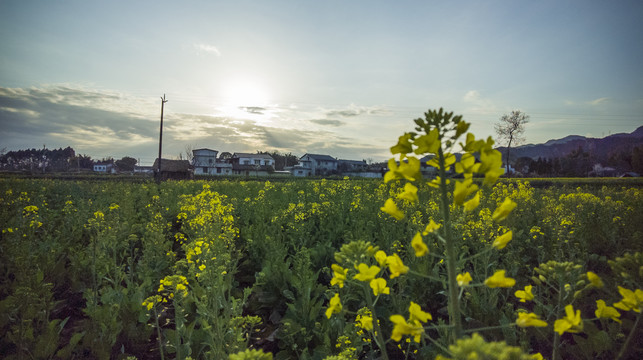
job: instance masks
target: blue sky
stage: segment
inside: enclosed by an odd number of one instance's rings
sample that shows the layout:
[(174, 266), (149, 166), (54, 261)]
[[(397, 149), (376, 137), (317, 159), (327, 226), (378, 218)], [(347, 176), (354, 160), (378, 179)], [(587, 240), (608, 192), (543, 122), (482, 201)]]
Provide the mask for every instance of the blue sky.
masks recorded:
[(10, 150), (46, 146), (50, 148), (68, 145), (95, 158), (133, 156), (151, 164), (157, 152), (160, 95), (166, 94), (164, 156), (176, 157), (188, 147), (204, 147), (233, 152), (275, 150), (297, 154), (322, 153), (342, 158), (384, 160), (399, 135), (413, 128), (412, 120), (430, 108), (442, 107), (463, 115), (478, 136), (493, 135), (493, 125), (502, 115), (518, 108), (532, 117), (525, 134), (528, 144), (574, 134), (596, 137), (631, 131), (643, 124), (643, 1), (239, 1), (22, 1), (0, 0), (0, 149)]

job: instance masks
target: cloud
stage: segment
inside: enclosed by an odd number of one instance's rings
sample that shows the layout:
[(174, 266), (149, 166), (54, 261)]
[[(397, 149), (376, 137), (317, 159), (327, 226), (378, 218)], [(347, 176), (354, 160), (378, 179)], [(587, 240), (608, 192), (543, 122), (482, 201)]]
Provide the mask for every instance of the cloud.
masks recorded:
[(325, 126), (339, 127), (345, 125), (346, 123), (342, 121), (338, 120), (322, 119), (317, 119), (313, 120), (309, 120), (310, 122)]
[(382, 107), (378, 106), (367, 107), (365, 106), (358, 106), (352, 105), (346, 109), (340, 109), (330, 110), (326, 112), (326, 116), (330, 118), (335, 117), (355, 117), (363, 115), (385, 115), (390, 114), (390, 111)]
[(267, 110), (265, 107), (251, 106), (241, 106), (243, 107), (239, 107), (239, 109), (243, 110), (251, 114), (265, 114), (263, 113)]
[(212, 54), (218, 57), (221, 57), (221, 53), (218, 48), (212, 45), (205, 44), (201, 43), (195, 43), (193, 45), (197, 52), (202, 53)]
[(608, 97), (602, 97), (586, 102), (589, 104), (593, 106), (596, 106), (606, 102), (610, 100)]
[(471, 107), (466, 111), (469, 112), (479, 113), (487, 114), (492, 113), (497, 113), (498, 109), (491, 99), (485, 98), (481, 95), (479, 91), (475, 90), (469, 90), (463, 97), (463, 102)]

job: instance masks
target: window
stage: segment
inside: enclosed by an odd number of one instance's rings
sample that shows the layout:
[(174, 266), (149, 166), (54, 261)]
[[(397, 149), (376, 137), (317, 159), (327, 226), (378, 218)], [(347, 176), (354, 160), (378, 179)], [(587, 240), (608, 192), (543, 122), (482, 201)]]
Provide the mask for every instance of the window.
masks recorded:
[(208, 173), (208, 168), (207, 167), (203, 167), (202, 169), (203, 173), (207, 173), (206, 174)]
[(260, 165), (261, 161), (260, 159), (255, 159), (254, 162), (255, 165)]
[(250, 160), (244, 160), (243, 163), (245, 165), (250, 165)]
[(221, 168), (217, 167), (217, 173), (220, 174), (221, 172)]

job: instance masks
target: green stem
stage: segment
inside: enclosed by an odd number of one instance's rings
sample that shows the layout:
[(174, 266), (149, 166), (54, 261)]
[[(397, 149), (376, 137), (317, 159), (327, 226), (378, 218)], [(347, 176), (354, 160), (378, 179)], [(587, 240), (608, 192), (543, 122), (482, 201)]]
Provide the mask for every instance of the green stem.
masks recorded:
[(506, 325), (499, 325), (495, 326), (483, 327), (472, 329), (464, 330), (464, 333), (471, 333), (481, 331), (493, 330), (505, 328), (509, 328), (517, 325), (513, 324), (508, 324)]
[(183, 321), (179, 322), (180, 314), (180, 308), (176, 299), (176, 296), (180, 296), (181, 295), (175, 293), (175, 298), (173, 302), (175, 310), (175, 343), (176, 359), (182, 359), (180, 347), (181, 347), (181, 339), (180, 328), (182, 328), (182, 322)]
[(159, 324), (158, 319), (158, 314), (156, 306), (156, 304), (154, 304), (154, 308), (153, 306), (154, 312), (155, 322), (157, 333), (160, 356), (161, 360), (164, 360), (164, 356), (161, 333)]
[(463, 261), (468, 262), (473, 259), (479, 256), (484, 255), (494, 250), (494, 248), (492, 247), (490, 247), (473, 255), (465, 258), (464, 257)]
[(617, 360), (622, 358), (625, 354), (631, 340), (632, 340), (633, 336), (636, 332), (636, 330), (641, 319), (643, 312), (639, 312), (635, 322), (630, 332), (617, 357)]
[(443, 279), (429, 275), (424, 274), (411, 270), (409, 270), (408, 273), (411, 274), (424, 278), (436, 281), (437, 282), (442, 282)]
[(442, 207), (441, 205), (444, 220), (445, 236), (445, 241), (447, 257), (447, 266), (449, 302), (449, 310), (450, 322), (454, 324), (453, 338), (450, 342), (454, 343), (457, 338), (461, 337), (462, 333), (462, 327), (460, 315), (460, 310), (458, 298), (458, 288), (456, 279), (457, 275), (456, 270), (456, 253), (452, 234), (448, 195), (447, 190), (445, 164), (444, 154), (441, 146), (438, 151), (440, 180), (441, 197)]
[(366, 299), (369, 306), (368, 306), (372, 314), (373, 319), (373, 323), (375, 334), (375, 341), (380, 349), (382, 354), (382, 359), (388, 360), (388, 354), (386, 348), (386, 342), (383, 337), (382, 333), (374, 306), (374, 303), (369, 288), (365, 286), (361, 286), (364, 290)]
[[(558, 358), (558, 348), (560, 344), (560, 336), (556, 331), (554, 335), (554, 340), (552, 354), (552, 360), (557, 360)], [(560, 289), (560, 283), (559, 285), (558, 302), (556, 306), (557, 306), (556, 316), (557, 320), (560, 316), (560, 314), (563, 292), (561, 287)]]

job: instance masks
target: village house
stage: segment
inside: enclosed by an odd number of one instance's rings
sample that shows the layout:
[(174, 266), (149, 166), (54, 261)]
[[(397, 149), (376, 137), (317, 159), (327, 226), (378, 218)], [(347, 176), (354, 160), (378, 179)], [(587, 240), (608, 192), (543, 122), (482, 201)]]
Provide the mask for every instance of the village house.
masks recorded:
[(105, 173), (115, 173), (116, 171), (113, 160), (109, 161), (99, 162), (93, 165), (93, 170), (94, 172)]
[(232, 173), (236, 175), (255, 176), (265, 176), (275, 172), (275, 160), (268, 154), (234, 153), (230, 160), (232, 167)]
[(232, 164), (226, 161), (219, 159), (217, 159), (218, 151), (205, 148), (193, 150), (193, 158), (192, 163), (194, 171), (194, 175), (232, 175)]
[(155, 174), (160, 177), (161, 180), (187, 180), (192, 178), (192, 174), (189, 161), (187, 160), (176, 160), (162, 159), (160, 163), (160, 172), (159, 169), (159, 159), (157, 158), (154, 163), (153, 168)]
[[(328, 175), (332, 174), (337, 173), (338, 169), (338, 160), (328, 155), (315, 154), (311, 154), (305, 153), (299, 160), (299, 165), (301, 165), (301, 168), (295, 171), (301, 170), (303, 174), (308, 169), (308, 175), (312, 175), (316, 176), (321, 175)], [(300, 175), (294, 174), (296, 176)]]

